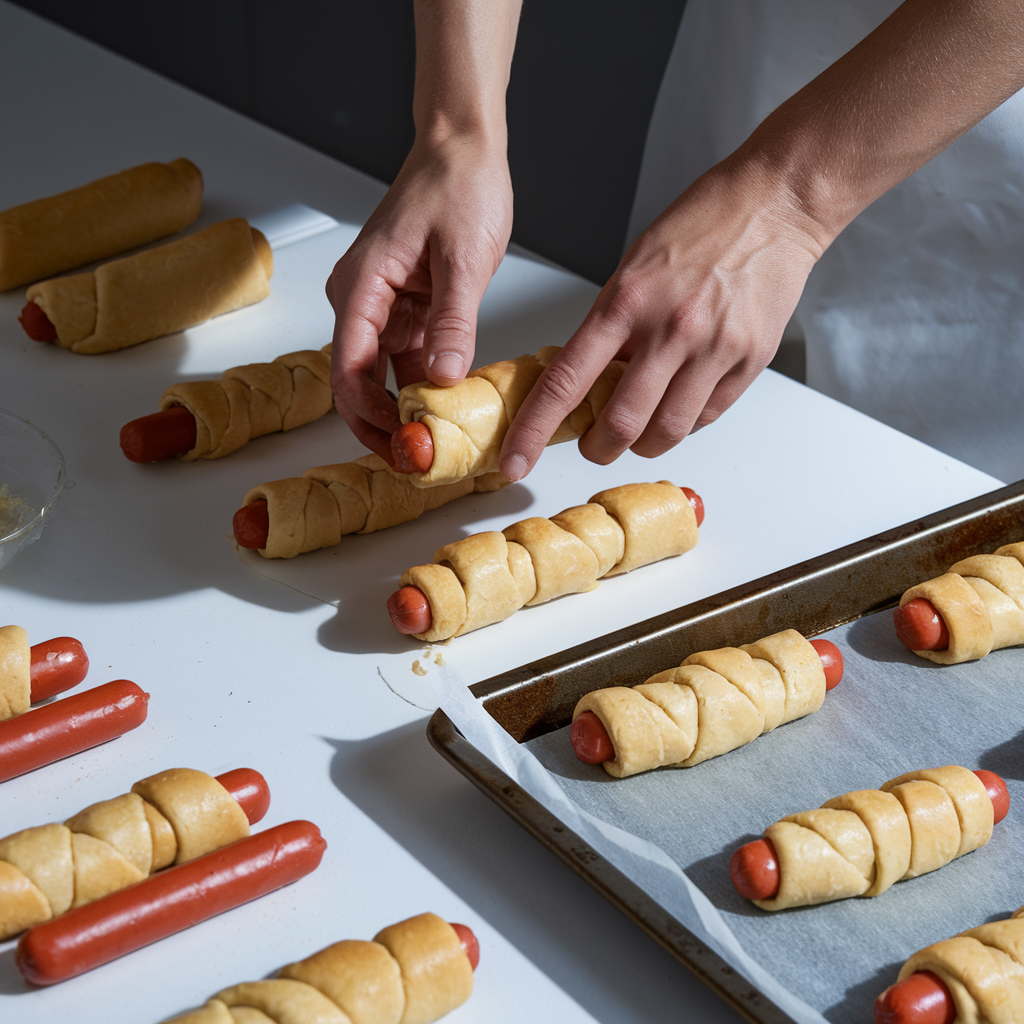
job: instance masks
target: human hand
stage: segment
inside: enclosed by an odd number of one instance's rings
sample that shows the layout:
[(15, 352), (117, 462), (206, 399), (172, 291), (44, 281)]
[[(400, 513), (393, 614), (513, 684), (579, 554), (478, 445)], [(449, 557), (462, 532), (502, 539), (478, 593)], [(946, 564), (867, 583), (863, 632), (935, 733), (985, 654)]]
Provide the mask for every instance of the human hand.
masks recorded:
[(478, 307), (489, 282), (504, 256), (512, 225), (512, 190), (504, 149), (455, 136), (440, 143), (416, 143), (390, 190), (332, 273), (325, 287), (336, 316), (332, 353), (331, 380), (336, 406), (359, 440), (390, 463), (390, 436), (400, 425), (397, 406), (385, 389), (387, 362), (390, 357), (399, 387), (426, 379), (443, 386), (461, 381), (473, 362)]
[(827, 233), (763, 170), (727, 161), (701, 176), (634, 244), (600, 294), (584, 322), (545, 371), (521, 407), (508, 432), (502, 449), (501, 470), (508, 479), (520, 479), (531, 470), (558, 425), (585, 397), (590, 387), (611, 359), (625, 359), (629, 364), (612, 396), (578, 447), (586, 459), (603, 465), (612, 462), (628, 448), (645, 457), (660, 456), (692, 432), (714, 421), (736, 400), (773, 357), (811, 269), (828, 244)]

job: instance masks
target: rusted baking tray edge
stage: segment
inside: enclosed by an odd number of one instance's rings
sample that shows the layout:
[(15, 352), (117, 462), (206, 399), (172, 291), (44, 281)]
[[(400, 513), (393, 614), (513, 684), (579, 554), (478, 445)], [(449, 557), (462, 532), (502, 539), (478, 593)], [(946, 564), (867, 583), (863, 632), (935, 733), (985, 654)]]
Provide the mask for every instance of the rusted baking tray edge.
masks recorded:
[[(1024, 480), (936, 513), (475, 684), (470, 690), (499, 724), (520, 743), (568, 724), (577, 701), (584, 693), (606, 686), (635, 684), (695, 651), (748, 642), (788, 627), (811, 636), (897, 604), (901, 594), (913, 584), (944, 573), (953, 562), (1024, 538)], [(467, 778), (740, 1013), (755, 1024), (793, 1024), (792, 1019), (685, 928), (660, 905), (568, 828), (464, 739), (440, 708), (427, 724), (429, 742)]]

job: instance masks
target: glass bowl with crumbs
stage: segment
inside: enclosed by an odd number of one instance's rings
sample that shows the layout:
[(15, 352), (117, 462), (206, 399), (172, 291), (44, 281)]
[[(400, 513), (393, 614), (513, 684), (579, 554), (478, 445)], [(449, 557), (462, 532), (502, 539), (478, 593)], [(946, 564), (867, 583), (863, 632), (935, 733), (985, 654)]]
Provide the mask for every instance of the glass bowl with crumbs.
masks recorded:
[(54, 442), (38, 427), (12, 412), (0, 408), (0, 569), (7, 565), (26, 545), (38, 539), (54, 511), (64, 486), (66, 474), (64, 457)]

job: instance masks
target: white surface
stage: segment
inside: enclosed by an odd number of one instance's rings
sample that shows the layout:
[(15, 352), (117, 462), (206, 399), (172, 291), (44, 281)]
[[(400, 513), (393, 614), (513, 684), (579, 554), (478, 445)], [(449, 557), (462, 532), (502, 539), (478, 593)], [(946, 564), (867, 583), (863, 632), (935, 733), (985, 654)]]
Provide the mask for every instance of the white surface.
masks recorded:
[[(459, 640), (443, 656), (471, 681), (993, 488), (997, 482), (770, 373), (727, 418), (653, 464), (630, 457), (605, 470), (583, 463), (572, 445), (550, 450), (526, 486), (456, 503), (394, 531), (356, 538), (281, 570), (333, 579), (320, 599), (250, 572), (227, 543), (231, 515), (250, 485), (360, 453), (338, 417), (256, 442), (220, 462), (139, 466), (126, 462), (116, 444), (125, 421), (154, 410), (164, 386), (330, 340), (331, 314), (323, 295), (323, 279), (382, 193), (383, 186), (0, 2), (0, 126), (10, 145), (0, 168), (0, 209), (140, 162), (186, 155), (201, 167), (207, 185), (198, 228), (232, 214), (254, 217), (299, 201), (337, 218), (341, 227), (280, 250), (269, 300), (188, 332), (106, 356), (86, 357), (26, 340), (15, 320), (22, 294), (0, 295), (0, 404), (23, 414), (51, 434), (66, 455), (70, 482), (52, 525), (0, 575), (0, 621), (22, 623), (34, 642), (65, 633), (82, 639), (94, 665), (86, 685), (130, 677), (153, 694), (147, 724), (112, 743), (0, 786), (0, 834), (64, 817), (162, 767), (189, 764), (215, 773), (246, 764), (264, 772), (274, 793), (266, 825), (304, 817), (320, 825), (330, 845), (320, 871), (291, 887), (51, 990), (30, 990), (13, 967), (13, 944), (0, 946), (0, 1020), (24, 1023), (155, 1021), (201, 1002), (224, 984), (259, 977), (338, 938), (370, 937), (379, 927), (428, 908), (475, 928), (483, 950), (474, 998), (450, 1018), (454, 1022), (703, 1020), (723, 1024), (740, 1019), (473, 788), (427, 746), (422, 712), (391, 692), (376, 670), (383, 655), (419, 654), (387, 626), (382, 603), (408, 560), (425, 560), (438, 544), (488, 523), (553, 512), (628, 479), (678, 478), (704, 493), (709, 515), (699, 548), (685, 556)], [(539, 262), (510, 257), (489, 292), (481, 322), (481, 361), (565, 340), (597, 289)]]

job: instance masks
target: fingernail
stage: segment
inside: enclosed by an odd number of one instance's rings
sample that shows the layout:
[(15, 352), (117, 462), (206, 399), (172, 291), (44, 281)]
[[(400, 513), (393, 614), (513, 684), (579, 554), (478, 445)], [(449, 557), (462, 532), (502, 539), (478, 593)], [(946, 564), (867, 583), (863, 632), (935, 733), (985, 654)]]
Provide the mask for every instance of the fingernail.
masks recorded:
[(513, 453), (501, 461), (501, 471), (506, 478), (514, 482), (520, 480), (526, 475), (528, 467), (527, 461), (521, 454)]
[(460, 378), (464, 369), (464, 359), (459, 353), (450, 351), (433, 354), (429, 360), (428, 367), (435, 376), (450, 378)]

